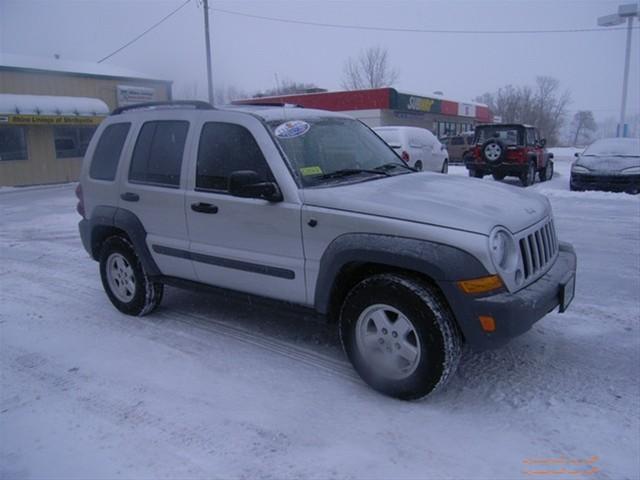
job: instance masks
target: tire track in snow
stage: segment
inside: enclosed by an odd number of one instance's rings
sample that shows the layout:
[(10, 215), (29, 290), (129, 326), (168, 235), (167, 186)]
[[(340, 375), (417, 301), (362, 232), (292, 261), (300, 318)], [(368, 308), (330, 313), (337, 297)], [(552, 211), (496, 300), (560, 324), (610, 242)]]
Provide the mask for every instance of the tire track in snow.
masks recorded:
[[(146, 325), (158, 328), (167, 328), (177, 333), (190, 334), (178, 325), (186, 325), (193, 329), (216, 335), (224, 335), (242, 343), (258, 347), (269, 352), (300, 363), (319, 371), (336, 376), (354, 383), (363, 384), (348, 362), (334, 359), (311, 350), (244, 329), (213, 318), (178, 309), (173, 308), (154, 312), (149, 316), (137, 318)], [(67, 308), (71, 301), (82, 307), (81, 313), (99, 315), (104, 313), (104, 307), (113, 308), (110, 304), (103, 302), (96, 304), (95, 300), (97, 294), (104, 296), (103, 291), (81, 277), (73, 277), (84, 281), (71, 285), (54, 276), (45, 276), (42, 271), (36, 273), (22, 271), (20, 277), (37, 285), (42, 291), (54, 294), (40, 300), (46, 300), (49, 305), (54, 304)], [(5, 291), (2, 296), (11, 296), (18, 301), (26, 301), (19, 292)], [(163, 319), (161, 325), (153, 319)], [(189, 335), (195, 338), (203, 339), (197, 335)], [(168, 323), (173, 321), (175, 325)]]
[(194, 328), (233, 338), (241, 342), (255, 346), (307, 365), (341, 377), (347, 380), (362, 384), (358, 375), (354, 372), (349, 363), (328, 357), (313, 351), (279, 340), (254, 333), (211, 318), (178, 310), (173, 310), (169, 312), (161, 312), (159, 316), (189, 325)]

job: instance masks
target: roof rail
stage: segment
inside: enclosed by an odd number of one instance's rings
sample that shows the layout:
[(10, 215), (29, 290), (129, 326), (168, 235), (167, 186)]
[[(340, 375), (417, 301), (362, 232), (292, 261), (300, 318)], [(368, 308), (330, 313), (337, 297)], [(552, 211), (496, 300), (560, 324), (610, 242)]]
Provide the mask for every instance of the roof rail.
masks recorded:
[(111, 112), (111, 115), (117, 115), (130, 110), (133, 110), (149, 108), (166, 106), (170, 107), (175, 106), (189, 106), (199, 110), (214, 110), (213, 106), (207, 102), (195, 100), (176, 100), (174, 101), (162, 101), (142, 103), (135, 104), (119, 107), (115, 109)]
[(272, 102), (246, 101), (248, 102), (242, 101), (234, 101), (231, 105), (238, 106), (255, 106), (274, 107), (278, 107), (301, 108), (305, 108), (302, 105), (282, 102)]

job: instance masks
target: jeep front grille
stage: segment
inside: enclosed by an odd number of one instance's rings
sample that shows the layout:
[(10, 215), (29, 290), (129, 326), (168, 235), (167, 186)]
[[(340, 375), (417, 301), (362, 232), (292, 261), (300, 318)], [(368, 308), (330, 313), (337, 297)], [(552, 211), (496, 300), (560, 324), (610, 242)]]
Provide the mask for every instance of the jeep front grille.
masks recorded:
[(542, 227), (535, 230), (527, 232), (519, 241), (519, 245), (524, 269), (524, 275), (525, 281), (546, 270), (546, 268), (555, 258), (558, 252), (558, 243), (553, 222), (550, 218)]

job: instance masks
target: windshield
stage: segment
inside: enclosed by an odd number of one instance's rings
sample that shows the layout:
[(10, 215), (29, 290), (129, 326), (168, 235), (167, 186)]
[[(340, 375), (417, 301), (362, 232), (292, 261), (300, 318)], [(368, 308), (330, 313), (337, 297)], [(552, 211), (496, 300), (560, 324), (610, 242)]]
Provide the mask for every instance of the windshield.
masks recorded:
[(372, 178), (383, 177), (373, 170), (378, 169), (382, 171), (393, 170), (393, 174), (405, 173), (410, 171), (396, 154), (375, 134), (360, 122), (350, 118), (322, 117), (311, 120), (272, 121), (268, 124), (304, 186), (311, 186), (333, 181), (342, 177), (330, 176), (340, 171), (347, 171), (355, 176), (366, 176)]
[(485, 127), (477, 129), (476, 135), (474, 143), (483, 143), (492, 138), (497, 139), (507, 145), (516, 145), (524, 143), (522, 137), (522, 129), (497, 126), (493, 126), (489, 127)]
[(583, 156), (640, 156), (640, 139), (622, 138), (616, 138), (614, 139), (601, 139), (593, 143), (584, 151)]

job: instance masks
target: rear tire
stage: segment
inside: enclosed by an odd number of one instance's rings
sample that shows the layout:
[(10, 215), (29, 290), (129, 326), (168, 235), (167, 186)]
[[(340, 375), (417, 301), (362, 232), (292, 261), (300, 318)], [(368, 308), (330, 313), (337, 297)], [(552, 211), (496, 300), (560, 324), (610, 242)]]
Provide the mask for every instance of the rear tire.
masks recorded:
[(455, 325), (453, 316), (438, 292), (426, 282), (400, 274), (380, 274), (367, 278), (356, 285), (347, 295), (340, 313), (340, 330), (343, 347), (357, 372), (374, 389), (386, 395), (405, 400), (419, 399), (434, 392), (445, 385), (456, 369), (461, 355), (461, 338)]
[(129, 240), (121, 236), (111, 236), (103, 243), (99, 257), (101, 278), (104, 289), (112, 304), (121, 312), (129, 315), (142, 316), (151, 312), (160, 304), (163, 294), (163, 284), (152, 281), (145, 271)]
[(527, 187), (535, 183), (535, 177), (536, 171), (535, 166), (533, 162), (529, 162), (525, 171), (520, 175), (520, 179), (523, 186)]
[(493, 173), (492, 175), (495, 181), (501, 181), (505, 178), (505, 174)]
[(449, 163), (448, 160), (445, 159), (442, 166), (441, 173), (446, 174), (448, 173), (448, 167)]
[(423, 164), (420, 160), (415, 163), (414, 168), (418, 171), (422, 171), (423, 169)]
[(469, 176), (475, 178), (483, 178), (484, 175), (482, 171), (470, 169), (468, 172)]
[(540, 180), (542, 182), (550, 180), (553, 176), (554, 172), (554, 167), (553, 162), (554, 161), (548, 160), (546, 164), (544, 169), (541, 170), (539, 174)]

